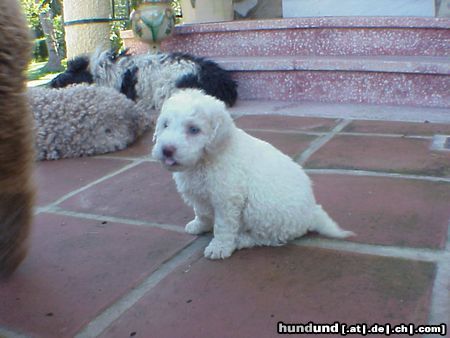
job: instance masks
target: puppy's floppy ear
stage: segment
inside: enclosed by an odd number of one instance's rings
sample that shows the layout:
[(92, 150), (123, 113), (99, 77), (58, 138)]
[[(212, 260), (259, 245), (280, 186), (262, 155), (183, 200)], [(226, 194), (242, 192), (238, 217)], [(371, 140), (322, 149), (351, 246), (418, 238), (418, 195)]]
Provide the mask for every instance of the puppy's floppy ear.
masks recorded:
[(210, 110), (210, 116), (212, 124), (212, 132), (209, 138), (205, 148), (206, 152), (212, 153), (219, 149), (225, 142), (229, 136), (234, 125), (234, 123), (231, 117), (226, 109), (225, 105), (221, 100), (214, 99), (214, 101), (209, 104), (207, 109)]

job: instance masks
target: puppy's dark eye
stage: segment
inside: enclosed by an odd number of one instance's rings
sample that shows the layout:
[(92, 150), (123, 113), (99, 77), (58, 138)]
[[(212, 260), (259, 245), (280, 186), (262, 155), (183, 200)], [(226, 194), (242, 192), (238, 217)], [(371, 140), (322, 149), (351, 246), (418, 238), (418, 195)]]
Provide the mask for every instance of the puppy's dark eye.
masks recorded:
[(190, 126), (188, 129), (188, 133), (192, 135), (196, 135), (196, 134), (200, 133), (200, 128), (199, 128), (195, 126)]
[(107, 128), (106, 130), (105, 128), (105, 133), (107, 134), (111, 134), (112, 130), (111, 132), (111, 129)]
[(167, 128), (168, 127), (168, 123), (166, 120), (163, 124), (163, 128)]

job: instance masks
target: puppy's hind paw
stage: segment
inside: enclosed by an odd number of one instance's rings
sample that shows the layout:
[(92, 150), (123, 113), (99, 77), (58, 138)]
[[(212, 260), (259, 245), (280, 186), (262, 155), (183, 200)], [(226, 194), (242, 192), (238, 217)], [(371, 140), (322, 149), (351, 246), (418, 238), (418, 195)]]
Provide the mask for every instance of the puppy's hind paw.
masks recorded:
[(193, 235), (198, 235), (212, 230), (212, 225), (208, 225), (200, 221), (199, 219), (195, 218), (195, 219), (186, 224), (185, 229), (186, 232)]
[(230, 257), (236, 248), (236, 246), (231, 243), (229, 243), (215, 239), (214, 238), (206, 248), (204, 252), (204, 256), (207, 258), (212, 259), (224, 259)]

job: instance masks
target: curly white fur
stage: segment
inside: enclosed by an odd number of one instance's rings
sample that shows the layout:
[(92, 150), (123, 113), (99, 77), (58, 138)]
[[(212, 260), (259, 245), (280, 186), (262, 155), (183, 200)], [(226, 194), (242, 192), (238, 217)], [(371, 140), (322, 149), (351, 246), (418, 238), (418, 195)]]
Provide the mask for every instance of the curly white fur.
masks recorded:
[(39, 160), (50, 160), (102, 154), (123, 149), (136, 140), (151, 124), (150, 111), (146, 109), (145, 102), (142, 101), (136, 104), (121, 94), (108, 88), (93, 86), (78, 85), (60, 89), (38, 88), (30, 88), (28, 94), (29, 101), (35, 122), (36, 146)]
[(262, 245), (275, 246), (281, 245), (310, 231), (315, 231), (328, 236), (342, 238), (352, 235), (352, 232), (342, 230), (315, 201), (310, 180), (299, 165), (268, 143), (253, 137), (236, 127), (233, 121), (222, 102), (197, 90), (186, 90), (176, 93), (164, 103), (156, 125), (153, 156), (164, 164), (167, 169), (172, 171), (178, 189), (186, 203), (194, 207), (195, 219), (186, 225), (185, 230), (192, 235), (214, 230), (214, 238), (205, 250), (205, 256), (212, 259), (228, 257), (237, 249)]

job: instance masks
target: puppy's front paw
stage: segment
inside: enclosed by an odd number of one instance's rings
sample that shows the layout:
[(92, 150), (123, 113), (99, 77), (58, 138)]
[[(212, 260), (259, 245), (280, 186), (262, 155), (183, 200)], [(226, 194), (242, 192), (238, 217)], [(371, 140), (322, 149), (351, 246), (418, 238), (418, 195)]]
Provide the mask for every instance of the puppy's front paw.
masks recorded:
[(204, 256), (207, 258), (212, 259), (223, 259), (231, 256), (231, 255), (234, 251), (236, 249), (236, 245), (231, 242), (227, 242), (218, 240), (215, 237), (206, 248), (204, 252)]
[(188, 223), (185, 227), (185, 231), (190, 234), (194, 235), (198, 235), (212, 230), (212, 225), (208, 225), (195, 218), (195, 219)]

